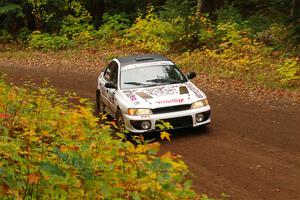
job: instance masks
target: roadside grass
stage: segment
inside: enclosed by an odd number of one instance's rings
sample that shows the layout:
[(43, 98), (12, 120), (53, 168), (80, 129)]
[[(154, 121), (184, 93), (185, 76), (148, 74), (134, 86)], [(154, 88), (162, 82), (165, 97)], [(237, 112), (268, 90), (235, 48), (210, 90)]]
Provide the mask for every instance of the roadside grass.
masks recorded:
[(204, 51), (201, 51), (189, 53), (185, 53), (178, 56), (173, 59), (186, 70), (191, 70), (199, 72), (226, 79), (239, 80), (244, 82), (249, 85), (258, 85), (270, 88), (276, 89), (281, 88), (293, 90), (299, 88), (299, 84), (291, 85), (286, 84), (280, 81), (276, 72), (276, 69), (281, 65), (282, 59), (275, 61), (277, 58), (266, 57), (258, 62), (254, 61), (249, 61), (243, 58), (239, 59), (235, 59), (225, 58), (221, 55), (213, 51), (208, 50)]

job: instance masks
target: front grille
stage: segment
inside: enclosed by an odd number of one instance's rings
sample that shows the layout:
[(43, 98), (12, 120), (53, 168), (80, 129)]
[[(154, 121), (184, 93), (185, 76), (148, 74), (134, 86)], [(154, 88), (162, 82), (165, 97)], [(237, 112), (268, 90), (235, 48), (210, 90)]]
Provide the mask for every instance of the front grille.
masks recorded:
[[(164, 122), (166, 122), (170, 123), (170, 126), (171, 124), (173, 128), (177, 128), (193, 126), (193, 120), (192, 116), (184, 116), (186, 117), (181, 117), (165, 119), (161, 120)], [(159, 120), (158, 122), (157, 120), (156, 125), (158, 124), (162, 124)], [(156, 130), (159, 130), (159, 127), (156, 126)]]
[(163, 113), (174, 112), (188, 110), (191, 108), (191, 104), (183, 104), (185, 105), (180, 105), (165, 107), (158, 108), (152, 109), (153, 114), (159, 114)]

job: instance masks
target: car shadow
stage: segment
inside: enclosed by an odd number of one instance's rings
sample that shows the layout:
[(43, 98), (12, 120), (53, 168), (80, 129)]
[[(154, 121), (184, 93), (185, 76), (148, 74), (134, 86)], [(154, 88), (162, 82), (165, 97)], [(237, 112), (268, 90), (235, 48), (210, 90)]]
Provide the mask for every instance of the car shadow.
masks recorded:
[[(205, 136), (211, 133), (211, 128), (208, 126), (200, 126), (200, 127), (182, 128), (181, 129), (169, 130), (165, 131), (168, 132), (171, 136), (171, 140), (174, 140), (187, 137), (189, 138), (194, 137)], [(145, 140), (147, 140), (152, 141), (152, 140), (156, 141), (160, 141), (162, 140), (160, 137), (160, 131), (157, 132), (149, 133), (143, 135)]]

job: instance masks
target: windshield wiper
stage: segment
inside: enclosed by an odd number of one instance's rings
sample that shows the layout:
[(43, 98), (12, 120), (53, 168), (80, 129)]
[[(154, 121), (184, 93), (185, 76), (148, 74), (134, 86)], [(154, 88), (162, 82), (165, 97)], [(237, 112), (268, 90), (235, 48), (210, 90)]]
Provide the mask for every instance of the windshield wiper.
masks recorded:
[(134, 85), (137, 86), (142, 86), (140, 85), (147, 87), (151, 87), (157, 85), (155, 84), (146, 84), (138, 82), (124, 82), (124, 84)]
[(167, 81), (164, 79), (151, 79), (146, 81), (149, 82), (160, 83), (164, 83)]
[(153, 82), (157, 83), (172, 84), (182, 83), (185, 81), (181, 80), (177, 80), (169, 79), (171, 80), (163, 79), (150, 79), (152, 80), (147, 80), (147, 82)]
[(137, 82), (124, 82), (124, 84), (137, 85), (145, 85), (145, 84)]
[(172, 84), (184, 83), (184, 81), (182, 80), (170, 80), (169, 83)]

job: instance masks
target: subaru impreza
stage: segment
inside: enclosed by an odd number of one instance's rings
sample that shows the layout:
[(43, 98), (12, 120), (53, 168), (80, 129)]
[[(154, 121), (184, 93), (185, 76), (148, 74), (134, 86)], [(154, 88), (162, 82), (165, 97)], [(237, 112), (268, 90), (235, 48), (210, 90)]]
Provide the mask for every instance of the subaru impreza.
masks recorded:
[(189, 127), (195, 127), (207, 124), (211, 122), (211, 108), (208, 102), (206, 95), (190, 81), (197, 75), (193, 72), (184, 75), (172, 61), (164, 56), (155, 54), (138, 55), (114, 58), (100, 74), (97, 81), (96, 100), (96, 104), (99, 112), (102, 113), (106, 112), (116, 120), (116, 124), (120, 131), (125, 130), (136, 133), (142, 133), (155, 131), (162, 128), (158, 125), (163, 122), (168, 124), (174, 129)]

